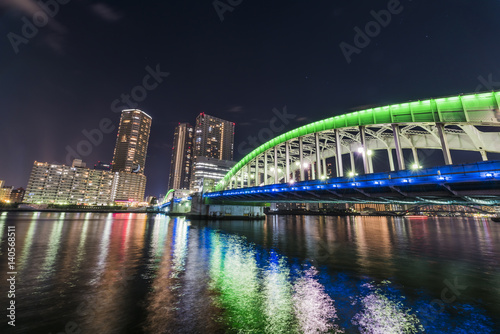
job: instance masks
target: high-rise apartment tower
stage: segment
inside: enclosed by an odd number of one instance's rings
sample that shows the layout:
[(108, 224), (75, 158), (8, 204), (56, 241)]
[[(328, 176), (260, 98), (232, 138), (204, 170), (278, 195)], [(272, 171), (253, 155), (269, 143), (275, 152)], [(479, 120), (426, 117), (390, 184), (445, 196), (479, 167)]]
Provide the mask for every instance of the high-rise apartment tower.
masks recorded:
[(190, 179), (193, 161), (193, 137), (194, 127), (187, 123), (181, 123), (175, 128), (173, 149), (170, 168), (169, 183), (169, 189), (190, 189)]
[(196, 120), (194, 139), (194, 157), (207, 157), (222, 160), (233, 160), (234, 142), (234, 134), (235, 124), (229, 121), (223, 120), (219, 118), (201, 113)]
[(144, 174), (145, 164), (152, 118), (143, 111), (135, 109), (128, 109), (122, 111), (112, 165), (113, 172), (127, 172), (131, 173)]

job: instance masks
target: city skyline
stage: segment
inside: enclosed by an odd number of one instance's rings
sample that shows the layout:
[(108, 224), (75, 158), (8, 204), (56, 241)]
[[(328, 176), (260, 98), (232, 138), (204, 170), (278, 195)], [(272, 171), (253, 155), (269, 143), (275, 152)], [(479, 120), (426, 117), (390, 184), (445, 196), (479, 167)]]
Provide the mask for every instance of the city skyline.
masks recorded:
[[(95, 162), (93, 169), (89, 168), (94, 162), (79, 159), (82, 167), (92, 170), (107, 170), (122, 174), (120, 172), (139, 174), (144, 174), (151, 120), (151, 116), (139, 109), (125, 109), (121, 114), (112, 162), (108, 164), (100, 160)], [(212, 125), (216, 123), (221, 127), (222, 134), (217, 132), (218, 139), (230, 136), (231, 143), (226, 143), (226, 150), (222, 150), (224, 139), (220, 145), (216, 140), (203, 147), (209, 147), (208, 157), (214, 159), (212, 155), (228, 157), (233, 154), (234, 123), (210, 115), (200, 114), (197, 119), (207, 117), (206, 126), (204, 121), (196, 123), (200, 132), (204, 133)], [(188, 123), (179, 123), (174, 132), (174, 142), (184, 143), (193, 146), (188, 148), (188, 157), (187, 161), (185, 154), (181, 154), (181, 164), (185, 166), (186, 170), (184, 183), (179, 180), (175, 183), (187, 184), (187, 188), (180, 187), (179, 189), (190, 189), (192, 168), (188, 166), (194, 163), (195, 158), (194, 151), (194, 135), (196, 126), (192, 126)], [(128, 176), (126, 183), (132, 181), (133, 187), (138, 187), (138, 191), (132, 190), (131, 185), (121, 193), (126, 194), (132, 192), (145, 193), (145, 179), (140, 181), (132, 180)], [(69, 168), (74, 167), (74, 161), (70, 164), (58, 164), (58, 162), (39, 162), (35, 160), (33, 163), (35, 167), (48, 167), (52, 165)], [(41, 173), (33, 169), (25, 184), (19, 187), (30, 189), (30, 181), (35, 173)], [(117, 194), (116, 198), (123, 201), (129, 197)], [(224, 131), (223, 123), (231, 125), (228, 131)], [(165, 190), (176, 188), (170, 186), (170, 180)], [(172, 156), (171, 164), (175, 164), (176, 159)], [(184, 129), (181, 134), (177, 132), (180, 127)], [(145, 194), (153, 197), (159, 194)], [(125, 186), (117, 181), (117, 185)], [(173, 153), (178, 151), (173, 147)], [(212, 149), (217, 153), (212, 154)]]

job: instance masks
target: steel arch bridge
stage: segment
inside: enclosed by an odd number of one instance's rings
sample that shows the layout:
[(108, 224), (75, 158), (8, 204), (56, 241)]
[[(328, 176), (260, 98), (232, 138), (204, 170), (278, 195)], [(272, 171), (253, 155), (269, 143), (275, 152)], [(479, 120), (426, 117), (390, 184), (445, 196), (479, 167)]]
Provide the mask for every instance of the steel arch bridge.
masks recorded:
[[(451, 150), (478, 152), (483, 162), (488, 160), (488, 153), (500, 153), (500, 92), (490, 92), (478, 94), (462, 95), (410, 102), (362, 110), (321, 120), (298, 128), (281, 135), (258, 147), (236, 164), (216, 186), (216, 191), (273, 185), (283, 183), (292, 184), (310, 180), (322, 180), (333, 178), (351, 177), (356, 175), (355, 157), (359, 156), (362, 163), (357, 170), (362, 174), (373, 174), (373, 156), (387, 156), (390, 171), (420, 168), (418, 151), (431, 149), (443, 151), (445, 165), (453, 165)], [(412, 160), (408, 163), (404, 158), (403, 149), (412, 150)], [(327, 175), (327, 160), (335, 161), (332, 173)], [(349, 169), (345, 169), (342, 157), (349, 155), (350, 164)], [(381, 151), (388, 152), (380, 155)]]

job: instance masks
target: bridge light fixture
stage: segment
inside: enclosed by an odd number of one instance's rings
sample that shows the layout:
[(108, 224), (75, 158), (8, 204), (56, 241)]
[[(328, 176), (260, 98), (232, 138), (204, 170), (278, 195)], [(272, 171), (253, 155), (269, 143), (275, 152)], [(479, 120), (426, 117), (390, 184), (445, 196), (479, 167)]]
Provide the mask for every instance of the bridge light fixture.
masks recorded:
[(300, 161), (296, 161), (295, 164), (296, 166), (300, 166)]
[(348, 174), (349, 177), (353, 177), (358, 175), (358, 174), (354, 172), (356, 171), (350, 171)]
[(289, 182), (290, 184), (294, 184), (295, 182), (294, 178), (293, 180), (292, 178)]
[(361, 154), (364, 153), (364, 148), (363, 147), (359, 147), (357, 151), (359, 151), (357, 152)]
[(272, 171), (270, 172), (274, 171), (274, 167), (271, 167), (270, 171)]
[(368, 156), (372, 156), (373, 155), (373, 151), (371, 150), (367, 150), (367, 154)]
[(412, 170), (414, 170), (421, 169), (422, 167), (422, 166), (415, 163), (411, 165)]
[(326, 180), (326, 175), (323, 175), (319, 178), (321, 178), (321, 180)]
[(310, 167), (309, 166), (309, 164), (307, 163), (303, 163), (303, 167), (306, 168)]

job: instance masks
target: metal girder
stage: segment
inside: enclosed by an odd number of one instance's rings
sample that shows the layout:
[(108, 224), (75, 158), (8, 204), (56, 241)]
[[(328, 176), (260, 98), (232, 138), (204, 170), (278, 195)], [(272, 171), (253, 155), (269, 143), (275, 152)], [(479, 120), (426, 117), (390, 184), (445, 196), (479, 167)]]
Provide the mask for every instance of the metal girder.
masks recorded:
[[(412, 149), (415, 163), (418, 159), (417, 149), (442, 149), (447, 163), (452, 164), (450, 150), (464, 150), (480, 152), (483, 160), (487, 160), (486, 152), (500, 153), (500, 115), (498, 101), (500, 101), (500, 92), (482, 93), (412, 102), (364, 110), (333, 117), (309, 124), (281, 135), (260, 146), (236, 164), (217, 187), (219, 191), (231, 183), (231, 178), (238, 173), (243, 181), (245, 175), (239, 171), (254, 160), (256, 169), (266, 168), (259, 157), (263, 152), (275, 150), (276, 154), (270, 162), (286, 171), (286, 162), (289, 161), (289, 175), (302, 168), (302, 164), (297, 168), (294, 163), (301, 160), (317, 164), (314, 172), (318, 178), (324, 173), (324, 160), (341, 155), (354, 152), (359, 148), (363, 138), (359, 128), (364, 128), (364, 145), (366, 150), (397, 150), (390, 124), (395, 124), (400, 130), (400, 149)], [(478, 128), (482, 126), (497, 127), (499, 131), (483, 132)], [(287, 178), (275, 177), (275, 183)], [(372, 172), (371, 167), (364, 171)], [(302, 145), (299, 144), (299, 137), (302, 141)], [(302, 146), (302, 155), (299, 147)], [(341, 142), (337, 144), (339, 137)]]

